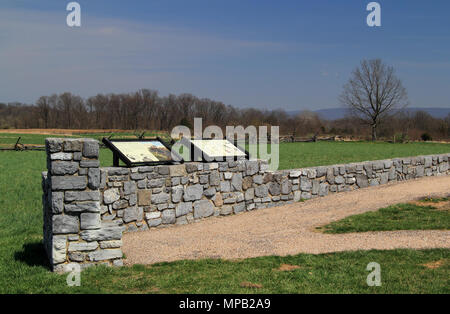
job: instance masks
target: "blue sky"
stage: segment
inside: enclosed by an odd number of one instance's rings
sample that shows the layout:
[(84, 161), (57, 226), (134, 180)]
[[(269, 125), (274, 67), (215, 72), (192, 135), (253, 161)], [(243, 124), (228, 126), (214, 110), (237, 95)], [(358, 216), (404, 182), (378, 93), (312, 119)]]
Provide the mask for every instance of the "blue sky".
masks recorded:
[(450, 1), (442, 0), (427, 1), (405, 0), (380, 1), (382, 12), (382, 27), (370, 28), (366, 23), (368, 1), (356, 0), (336, 1), (238, 0), (163, 0), (157, 1), (79, 0), (82, 11), (81, 28), (68, 28), (66, 21), (68, 0), (2, 0), (0, 5), (0, 102), (18, 101), (33, 103), (39, 96), (68, 91), (87, 97), (98, 93), (131, 92), (141, 88), (157, 89), (161, 95), (188, 92), (200, 97), (207, 97), (240, 107), (255, 107), (263, 109), (312, 110), (339, 106), (337, 99), (351, 72), (362, 59), (380, 58), (394, 67), (408, 91), (411, 107), (450, 107)]

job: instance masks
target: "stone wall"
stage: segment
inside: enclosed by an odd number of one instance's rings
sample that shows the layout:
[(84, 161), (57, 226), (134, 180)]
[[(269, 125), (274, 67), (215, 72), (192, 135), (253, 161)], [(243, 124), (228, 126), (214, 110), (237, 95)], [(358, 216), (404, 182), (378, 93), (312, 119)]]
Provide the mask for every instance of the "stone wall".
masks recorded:
[(100, 168), (98, 158), (98, 142), (90, 139), (46, 139), (48, 157), (48, 172), (43, 173), (44, 242), (53, 270), (64, 271), (72, 263), (79, 263), (85, 266), (96, 264), (122, 265), (122, 231), (130, 232), (190, 223), (212, 216), (224, 216), (298, 201), (354, 189), (423, 177), (449, 174), (449, 154), (403, 158), (271, 172), (266, 161), (246, 160), (212, 163), (189, 163), (167, 166), (147, 166), (131, 168), (114, 167)]

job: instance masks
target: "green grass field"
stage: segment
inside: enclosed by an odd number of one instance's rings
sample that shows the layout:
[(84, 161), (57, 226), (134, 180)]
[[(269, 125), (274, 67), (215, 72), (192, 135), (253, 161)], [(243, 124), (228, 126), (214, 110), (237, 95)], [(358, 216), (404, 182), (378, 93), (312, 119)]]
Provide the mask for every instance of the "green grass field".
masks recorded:
[[(373, 212), (367, 212), (362, 214), (350, 216), (338, 221), (329, 224), (318, 229), (326, 233), (344, 233), (357, 232), (380, 231), (405, 230), (450, 230), (450, 207), (449, 198), (443, 198), (438, 200), (434, 199), (426, 200), (419, 202), (393, 205)], [(437, 208), (436, 204), (444, 205), (438, 207)]]
[(418, 143), (396, 144), (380, 142), (318, 142), (316, 143), (281, 143), (279, 147), (280, 155), (280, 169), (289, 169), (324, 165), (341, 164), (353, 162), (388, 159), (392, 158), (424, 155), (446, 153), (450, 152), (450, 144), (424, 143)]
[[(235, 261), (212, 260), (184, 261), (154, 265), (150, 267), (137, 266), (112, 269), (101, 267), (89, 269), (82, 273), (82, 287), (67, 287), (65, 276), (51, 273), (47, 266), (42, 244), (41, 172), (45, 170), (45, 152), (37, 151), (19, 152), (9, 151), (0, 153), (0, 293), (176, 293), (180, 292), (193, 293), (449, 293), (449, 266), (450, 250), (441, 249), (420, 251), (408, 250), (353, 252), (319, 255), (302, 254), (288, 257), (265, 257)], [(282, 168), (289, 168), (413, 155), (450, 152), (450, 145), (428, 144), (383, 144), (361, 143), (304, 143), (304, 144), (281, 144)], [(373, 260), (382, 266), (382, 287), (368, 287), (365, 281), (368, 273), (364, 268)], [(102, 166), (111, 166), (112, 154), (107, 150), (101, 150), (100, 158)], [(282, 264), (297, 265), (300, 267), (287, 272), (275, 270)], [(46, 135), (35, 141), (40, 145)], [(440, 267), (426, 267), (427, 262)], [(242, 285), (245, 281), (253, 284)]]
[[(382, 142), (319, 142), (315, 143), (281, 143), (279, 146), (279, 152), (280, 158), (279, 165), (279, 169), (288, 169), (355, 162), (413, 156), (446, 153), (450, 153), (450, 144), (417, 142), (403, 144), (398, 142), (397, 144)], [(0, 147), (11, 147), (16, 143), (18, 136), (22, 137), (20, 143), (27, 144), (44, 145), (46, 137), (62, 137), (58, 135), (26, 134), (18, 134), (0, 133)], [(134, 137), (134, 133), (96, 133), (75, 135), (70, 137), (88, 137), (100, 140), (105, 136), (113, 135), (114, 138), (125, 138)], [(112, 166), (112, 155), (107, 149), (101, 150), (100, 160), (102, 166)], [(160, 136), (164, 137), (162, 133), (149, 132), (145, 134), (148, 137)]]

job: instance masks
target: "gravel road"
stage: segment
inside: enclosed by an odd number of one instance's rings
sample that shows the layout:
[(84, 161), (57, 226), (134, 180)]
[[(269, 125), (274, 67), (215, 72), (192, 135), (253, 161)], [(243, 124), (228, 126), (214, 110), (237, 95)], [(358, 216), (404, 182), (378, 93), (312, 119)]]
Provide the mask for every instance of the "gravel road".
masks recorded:
[(339, 220), (347, 216), (375, 210), (392, 204), (411, 201), (426, 196), (446, 196), (450, 194), (450, 176), (431, 177), (351, 191), (288, 205), (253, 211), (231, 216), (209, 218), (194, 224), (154, 229), (142, 232), (123, 234), (123, 250), (126, 255), (125, 264), (150, 264), (158, 262), (187, 259), (210, 258), (236, 259), (270, 255), (291, 255), (301, 253), (321, 253), (354, 250), (407, 248), (421, 249), (428, 248), (450, 248), (450, 231), (399, 231), (340, 234), (323, 234), (315, 231), (315, 227)]

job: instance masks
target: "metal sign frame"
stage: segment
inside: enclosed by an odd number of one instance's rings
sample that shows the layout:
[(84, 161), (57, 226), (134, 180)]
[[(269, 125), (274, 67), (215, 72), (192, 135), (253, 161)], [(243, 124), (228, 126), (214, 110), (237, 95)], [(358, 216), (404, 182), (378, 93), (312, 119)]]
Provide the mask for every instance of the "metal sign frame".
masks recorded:
[[(172, 152), (172, 148), (159, 137), (154, 138), (134, 139), (115, 139), (111, 140), (107, 138), (103, 138), (102, 141), (105, 145), (107, 147), (113, 152), (113, 167), (119, 167), (119, 159), (125, 163), (127, 167), (142, 166), (167, 165), (178, 163), (182, 163), (184, 162), (183, 158), (176, 153), (177, 152)], [(150, 141), (158, 141), (179, 159), (178, 161), (172, 160), (157, 161), (137, 162), (133, 162), (114, 145), (114, 142), (147, 142)]]
[[(190, 157), (192, 162), (197, 162), (201, 161), (206, 162), (217, 162), (216, 158), (222, 158), (222, 161), (231, 160), (239, 160), (243, 159), (250, 160), (250, 155), (248, 151), (238, 145), (236, 140), (233, 142), (227, 139), (224, 139), (227, 141), (237, 148), (237, 149), (245, 154), (245, 156), (238, 156), (234, 155), (233, 157), (229, 156), (210, 156), (203, 151), (190, 140), (189, 138), (183, 137), (180, 141), (181, 144), (190, 149)], [(215, 138), (203, 138), (199, 140), (203, 140), (206, 141), (211, 140), (220, 140)], [(202, 156), (201, 159), (195, 160), (196, 151), (198, 156)], [(195, 140), (197, 139), (192, 139)]]

